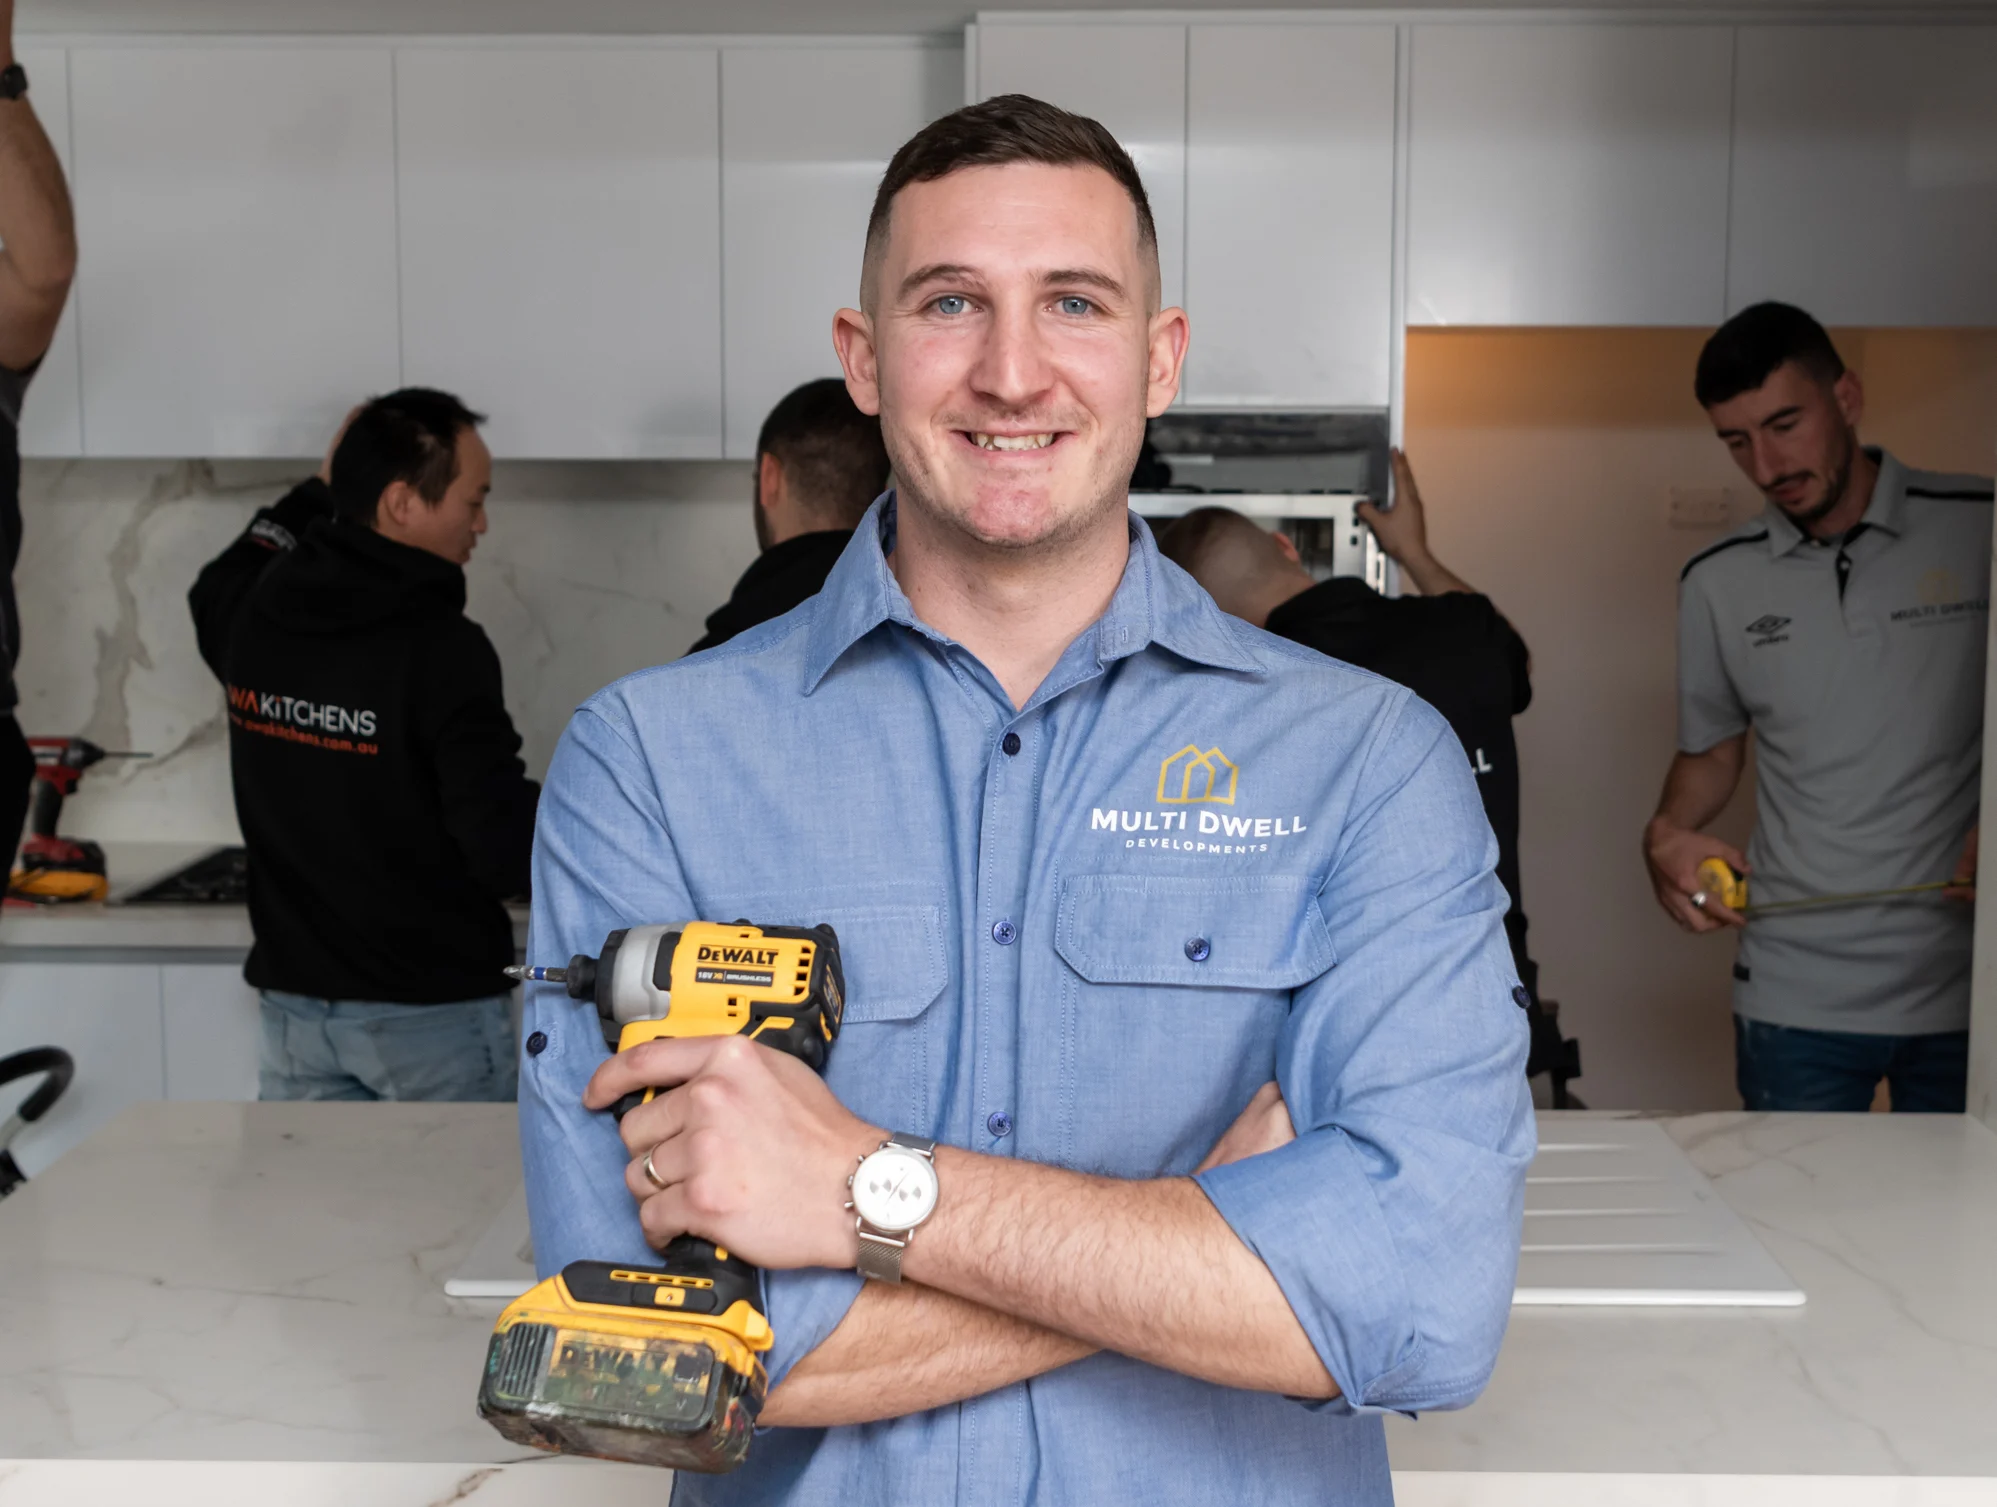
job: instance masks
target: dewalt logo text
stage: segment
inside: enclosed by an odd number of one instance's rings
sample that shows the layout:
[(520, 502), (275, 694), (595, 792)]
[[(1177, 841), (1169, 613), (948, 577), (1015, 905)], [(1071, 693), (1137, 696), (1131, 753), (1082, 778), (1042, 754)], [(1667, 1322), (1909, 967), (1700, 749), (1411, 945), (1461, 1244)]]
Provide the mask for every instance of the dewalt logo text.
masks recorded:
[(696, 962), (767, 967), (776, 963), (778, 955), (777, 950), (744, 946), (740, 947), (701, 945), (697, 953)]

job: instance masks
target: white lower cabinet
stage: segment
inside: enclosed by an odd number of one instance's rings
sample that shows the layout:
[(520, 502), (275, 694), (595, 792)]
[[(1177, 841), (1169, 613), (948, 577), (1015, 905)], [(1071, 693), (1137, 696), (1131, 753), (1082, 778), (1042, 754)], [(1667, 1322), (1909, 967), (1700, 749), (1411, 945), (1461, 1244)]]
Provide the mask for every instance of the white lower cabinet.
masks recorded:
[[(165, 1097), (160, 968), (157, 964), (35, 962), (0, 964), (0, 1057), (31, 1047), (59, 1046), (75, 1058), (75, 1076), (67, 1091), (43, 1119), (26, 1129), (12, 1146), (13, 1156), (31, 1178), (70, 1148), (96, 1131), (132, 1103)], [(0, 1115), (10, 1114), (41, 1078), (0, 1086)]]
[(164, 1097), (170, 1100), (254, 1100), (258, 1094), (260, 1019), (257, 991), (243, 981), (240, 963), (167, 964), (160, 968), (164, 1051)]
[[(47, 1116), (23, 1132), (12, 1148), (16, 1161), (31, 1178), (134, 1103), (157, 1100), (254, 1100), (258, 1092), (259, 1019), (256, 992), (242, 981), (240, 962), (158, 963), (160, 962), (0, 962), (0, 1056), (39, 1046), (60, 1046), (75, 1058), (75, 1079)], [(0, 1087), (0, 1119), (4, 1119), (41, 1080), (40, 1076)]]

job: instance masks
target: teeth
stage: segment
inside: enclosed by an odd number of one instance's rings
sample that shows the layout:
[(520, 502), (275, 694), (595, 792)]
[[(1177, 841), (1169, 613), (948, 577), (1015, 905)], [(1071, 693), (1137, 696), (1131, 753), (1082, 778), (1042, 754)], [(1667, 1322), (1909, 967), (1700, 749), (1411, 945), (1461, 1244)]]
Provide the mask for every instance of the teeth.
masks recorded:
[(972, 437), (977, 445), (988, 450), (1003, 451), (1022, 451), (1043, 448), (1051, 444), (1054, 438), (1052, 433), (1029, 435), (995, 435), (975, 432)]

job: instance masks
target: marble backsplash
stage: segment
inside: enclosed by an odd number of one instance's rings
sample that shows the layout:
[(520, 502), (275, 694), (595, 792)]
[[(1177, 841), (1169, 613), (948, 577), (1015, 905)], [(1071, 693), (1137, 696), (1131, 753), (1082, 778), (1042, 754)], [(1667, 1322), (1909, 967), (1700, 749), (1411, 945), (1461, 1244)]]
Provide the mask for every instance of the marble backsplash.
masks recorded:
[[(102, 839), (230, 842), (237, 838), (229, 780), (225, 708), (220, 687), (199, 657), (184, 597), (198, 570), (242, 529), (255, 509), (277, 499), (310, 463), (87, 461), (28, 461), (23, 476), (24, 545), (16, 579), (24, 627), (19, 673), (22, 727), (34, 734), (81, 734), (108, 748), (144, 750), (153, 757), (94, 768), (65, 811), (65, 833)], [(745, 463), (513, 463), (496, 468), (489, 529), (467, 571), (470, 615), (486, 629), (502, 661), (508, 707), (522, 735), (529, 770), (539, 777), (574, 706), (622, 674), (683, 654), (756, 552), (750, 508), (750, 469)]]

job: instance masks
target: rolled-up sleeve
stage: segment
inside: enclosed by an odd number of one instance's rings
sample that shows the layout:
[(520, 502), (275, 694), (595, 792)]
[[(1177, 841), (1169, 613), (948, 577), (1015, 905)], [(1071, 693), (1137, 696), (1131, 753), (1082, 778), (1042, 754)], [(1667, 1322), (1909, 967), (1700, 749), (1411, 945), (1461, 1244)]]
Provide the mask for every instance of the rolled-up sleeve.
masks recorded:
[(1340, 847), (1317, 899), (1338, 956), (1331, 970), (1296, 993), (1278, 1055), (1277, 1077), (1299, 1135), (1282, 1149), (1201, 1174), (1199, 1181), (1222, 1216), (1267, 1265), (1341, 1392), (1337, 1411), (1415, 1410), (1460, 1407), (1474, 1399), (1490, 1375), (1507, 1322), (1519, 1250), (1525, 1171), (1535, 1148), (1535, 1128), (1523, 1068), (1529, 1041), (1502, 922), (1507, 900), (1492, 871), (1497, 852), (1469, 769), (1442, 718), (1412, 697), (1404, 698), (1369, 751)]
[[(536, 829), (528, 958), (536, 964), (564, 964), (575, 953), (599, 954), (607, 933), (626, 926), (701, 918), (677, 858), (652, 770), (614, 688), (575, 714), (551, 762)], [(651, 1255), (623, 1176), (628, 1160), (613, 1117), (581, 1105), (583, 1087), (609, 1052), (593, 1005), (570, 1000), (559, 985), (529, 984), (522, 1031), (543, 1043), (524, 1057), (520, 1081), (519, 1126), (536, 1268), (543, 1278), (580, 1259), (640, 1262)], [(860, 1279), (853, 1272), (805, 1271), (764, 1274), (766, 1309), (777, 1343), (766, 1359), (772, 1385), (837, 1326), (854, 1299)]]

